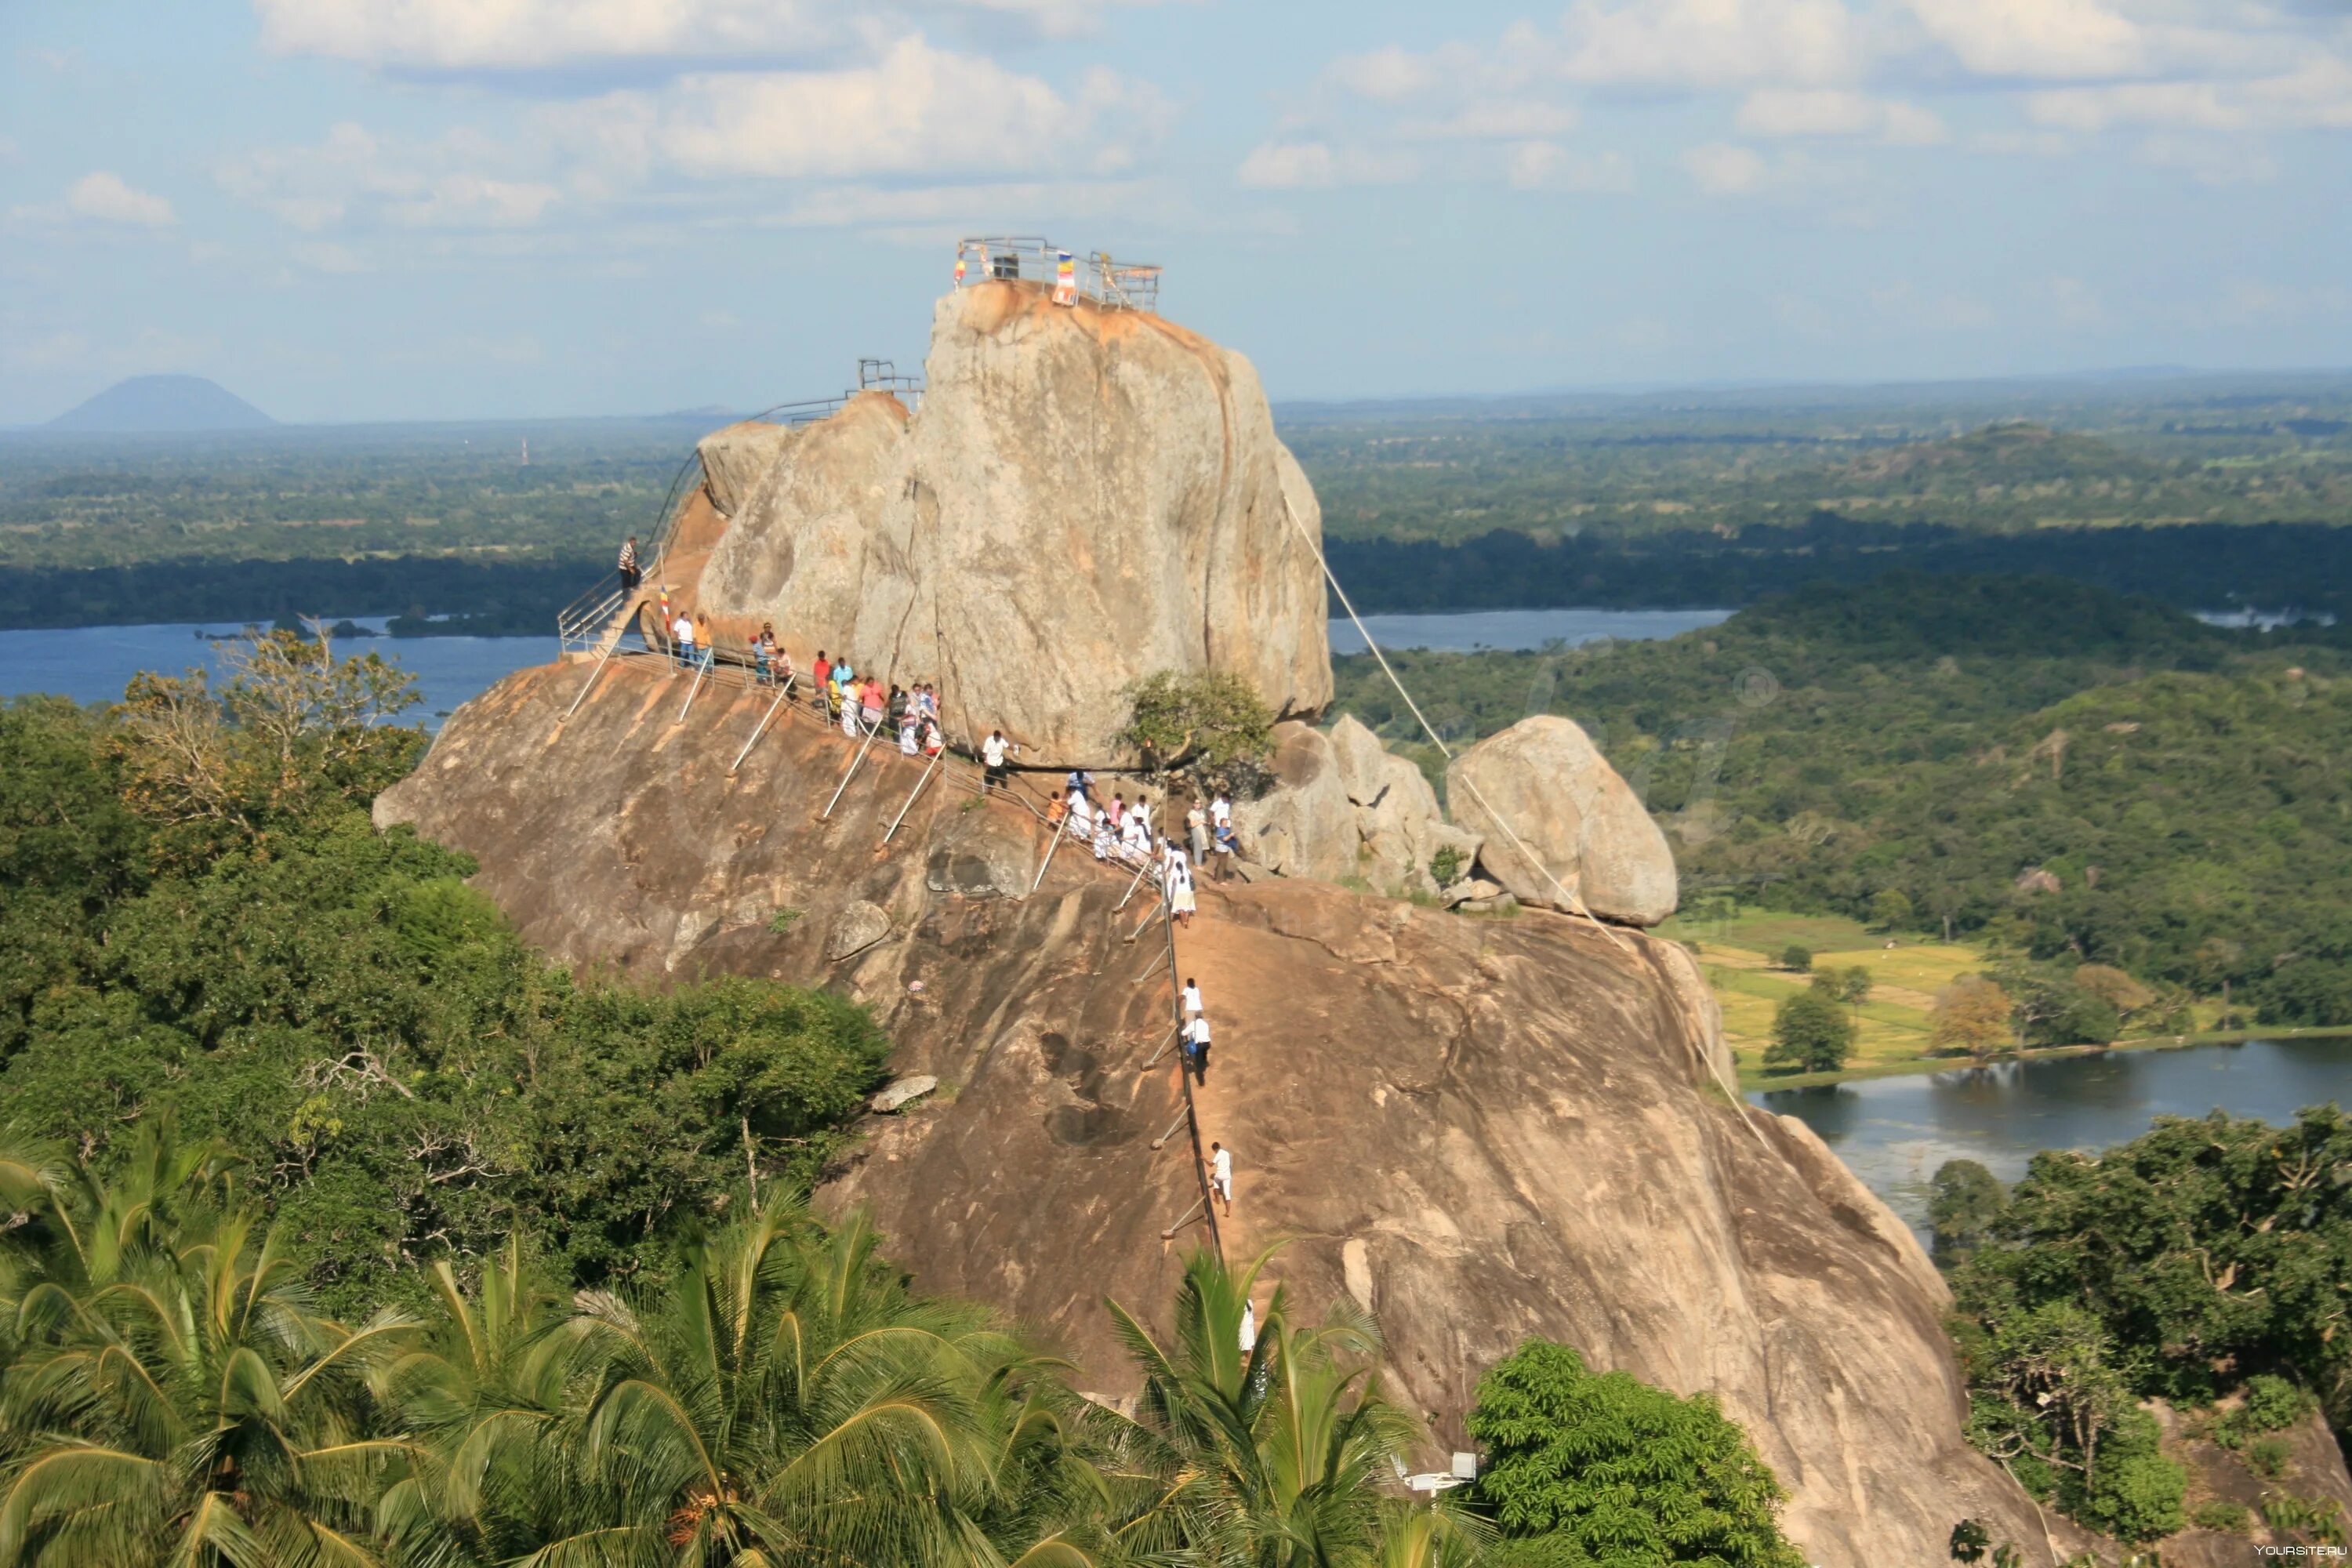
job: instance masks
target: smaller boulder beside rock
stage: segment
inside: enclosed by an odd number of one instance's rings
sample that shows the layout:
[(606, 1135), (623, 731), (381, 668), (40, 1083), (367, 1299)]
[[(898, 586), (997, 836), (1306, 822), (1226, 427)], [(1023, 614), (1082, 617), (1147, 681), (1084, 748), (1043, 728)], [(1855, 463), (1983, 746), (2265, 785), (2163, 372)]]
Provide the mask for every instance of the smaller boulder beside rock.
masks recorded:
[(881, 941), (893, 929), (888, 911), (869, 901), (860, 900), (848, 902), (835, 919), (828, 936), (824, 953), (828, 962), (837, 962), (854, 955)]
[(1242, 856), (1268, 870), (1286, 876), (1337, 881), (1356, 873), (1358, 836), (1355, 816), (1330, 739), (1306, 722), (1286, 721), (1275, 727), (1274, 785), (1263, 796), (1234, 803), (1234, 824)]
[(937, 1089), (939, 1080), (935, 1075), (918, 1074), (898, 1079), (869, 1099), (868, 1108), (877, 1113), (888, 1114)]
[[(1677, 904), (1677, 876), (1667, 839), (1632, 790), (1575, 722), (1557, 715), (1536, 715), (1481, 742), (1455, 758), (1447, 773), (1449, 805), (1457, 821), (1486, 835), (1478, 858), (1484, 871), (1523, 904), (1572, 910), (1574, 894), (1597, 917), (1641, 926), (1654, 925), (1672, 914)], [(1517, 846), (1495, 821), (1497, 816), (1517, 834)]]

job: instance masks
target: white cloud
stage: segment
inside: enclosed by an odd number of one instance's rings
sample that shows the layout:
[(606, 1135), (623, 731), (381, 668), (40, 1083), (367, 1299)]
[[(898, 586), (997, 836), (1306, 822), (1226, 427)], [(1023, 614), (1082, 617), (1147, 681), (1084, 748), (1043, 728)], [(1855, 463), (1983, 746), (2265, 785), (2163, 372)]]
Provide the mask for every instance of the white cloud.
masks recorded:
[(626, 178), (659, 161), (697, 177), (742, 176), (855, 178), (878, 174), (1029, 169), (1060, 164), (1106, 174), (1128, 167), (1165, 126), (1171, 110), (1154, 88), (1100, 70), (1089, 73), (1075, 98), (1067, 98), (1039, 78), (1014, 73), (984, 58), (943, 51), (912, 37), (898, 41), (873, 66), (829, 71), (697, 73), (657, 93), (625, 92), (551, 113), (547, 122), (573, 145), (592, 149), (605, 167)]
[(1634, 182), (1631, 167), (1621, 154), (1611, 151), (1596, 156), (1582, 155), (1549, 141), (1533, 141), (1518, 143), (1510, 150), (1507, 168), (1507, 182), (1515, 189), (1621, 194), (1633, 190)]
[(1701, 191), (1709, 195), (1744, 195), (1753, 193), (1763, 184), (1769, 169), (1763, 157), (1752, 149), (1729, 143), (1713, 142), (1689, 148), (1680, 156), (1681, 164)]
[(271, 212), (296, 228), (314, 232), (349, 220), (416, 228), (490, 228), (527, 226), (540, 221), (561, 196), (553, 184), (517, 174), (485, 172), (481, 164), (509, 155), (474, 134), (457, 131), (428, 145), (388, 143), (356, 123), (341, 122), (315, 146), (258, 150), (222, 167), (217, 176), (229, 193)]
[(1698, 89), (1758, 82), (1825, 85), (1851, 80), (1862, 73), (1868, 54), (1853, 15), (1836, 0), (1627, 0), (1614, 6), (1598, 0), (1576, 0), (1564, 19), (1566, 47), (1559, 69), (1570, 81), (1605, 86)]
[(1254, 188), (1280, 189), (1389, 184), (1410, 178), (1419, 170), (1418, 162), (1409, 156), (1352, 148), (1336, 150), (1320, 141), (1263, 143), (1247, 153), (1237, 174), (1241, 184)]
[(2248, 83), (2245, 95), (2260, 113), (2287, 122), (2324, 128), (2352, 129), (2352, 64), (2333, 54), (2315, 53), (2307, 55), (2301, 65), (2284, 73)]
[(1748, 95), (1738, 112), (1737, 124), (1745, 134), (1774, 137), (1872, 137), (1897, 145), (1927, 145), (1948, 141), (1949, 134), (1942, 121), (1929, 110), (1901, 100), (1884, 100), (1841, 89), (1760, 89)]
[(2155, 125), (2214, 130), (2236, 129), (2247, 123), (2243, 111), (2226, 103), (2220, 89), (2210, 82), (2163, 82), (2064, 89), (2031, 94), (2025, 104), (2027, 115), (2034, 122), (2067, 131), (2095, 132), (2120, 125)]
[(1428, 90), (1442, 79), (1434, 57), (1417, 55), (1398, 47), (1391, 46), (1370, 53), (1342, 58), (1327, 68), (1327, 78), (1357, 96), (1381, 102), (1401, 102)]
[(334, 242), (307, 242), (295, 247), (293, 253), (297, 260), (313, 270), (331, 275), (352, 275), (371, 270), (370, 263), (348, 247)]
[(2273, 183), (2279, 174), (2275, 163), (2260, 145), (2241, 138), (2160, 132), (2143, 141), (2136, 154), (2142, 163), (2183, 174), (2200, 184), (2218, 186)]
[(67, 194), (67, 208), (77, 216), (101, 223), (144, 227), (167, 227), (177, 222), (173, 205), (164, 198), (136, 188), (110, 171), (95, 171), (76, 181)]
[(1477, 100), (1444, 118), (1409, 120), (1399, 124), (1398, 134), (1416, 140), (1515, 140), (1559, 136), (1573, 129), (1580, 118), (1573, 107), (1523, 99)]
[[(1092, 31), (1105, 7), (1098, 0), (900, 0), (895, 6), (836, 0), (254, 0), (265, 46), (278, 53), (318, 55), (381, 66), (442, 70), (529, 70), (632, 59), (739, 60), (767, 64), (856, 47), (871, 47), (921, 16), (961, 16), (978, 23), (1013, 23), (1032, 33), (1063, 37)], [(1114, 0), (1118, 5), (1150, 4), (1153, 0)]]
[(2138, 25), (2093, 0), (1907, 0), (1911, 9), (1927, 30), (1972, 70), (1989, 75), (2042, 78), (2093, 78), (2131, 75), (2147, 67), (2147, 42)]

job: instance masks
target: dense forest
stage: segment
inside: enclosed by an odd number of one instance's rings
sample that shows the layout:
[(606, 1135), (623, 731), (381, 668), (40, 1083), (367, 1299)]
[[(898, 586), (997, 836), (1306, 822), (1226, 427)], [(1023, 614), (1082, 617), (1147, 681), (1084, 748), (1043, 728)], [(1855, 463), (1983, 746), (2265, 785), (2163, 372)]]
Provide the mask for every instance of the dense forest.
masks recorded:
[[(1921, 930), (1983, 938), (2022, 959), (2114, 965), (2139, 978), (2250, 1001), (2264, 1023), (2352, 1023), (2352, 786), (2340, 763), (2352, 751), (2352, 685), (2336, 633), (2227, 631), (2147, 602), (2051, 579), (1896, 577), (1863, 587), (1817, 584), (1671, 640), (1521, 653), (1395, 653), (1397, 669), (1450, 742), (1468, 742), (1538, 710), (1564, 713), (1582, 723), (1665, 825), (1682, 872), (1685, 909), (1720, 899), (1879, 919), (1892, 890)], [(1410, 752), (1415, 728), (1368, 657), (1339, 659), (1340, 702)]]
[[(2180, 607), (2321, 611), (2351, 616), (2352, 393), (2343, 377), (2177, 377), (2138, 381), (1703, 392), (1276, 410), (1279, 426), (1318, 490), (1334, 567), (1365, 611), (1568, 605), (1736, 607), (1814, 580), (1864, 581), (1887, 570), (2050, 574), (2152, 596)], [(0, 435), (0, 627), (400, 615), (411, 631), (534, 632), (608, 565), (623, 536), (650, 532), (695, 438), (723, 415), (654, 419), (277, 430), (209, 438)]]
[(141, 676), (115, 706), (20, 698), (0, 715), (0, 1561), (42, 1568), (790, 1563), (1060, 1568), (1187, 1563), (1375, 1568), (1695, 1563), (1800, 1568), (1777, 1523), (1784, 1489), (1708, 1395), (1681, 1398), (1536, 1341), (1486, 1372), (1470, 1417), (1493, 1458), (1489, 1477), (1432, 1505), (1393, 1484), (1427, 1436), (1382, 1387), (1378, 1324), (1350, 1304), (1321, 1319), (1296, 1311), (1259, 1260), (1191, 1259), (1174, 1302), (1113, 1304), (1141, 1392), (1129, 1415), (1094, 1402), (1019, 1324), (913, 1291), (860, 1215), (820, 1223), (800, 1196), (878, 1080), (887, 1044), (863, 1009), (827, 993), (747, 980), (648, 992), (549, 967), (463, 879), (467, 859), (368, 818), (373, 793), (413, 765), (424, 736), (397, 726), (406, 679), (373, 657), (331, 664), (317, 645), (278, 633), (251, 638), (218, 682)]
[(1951, 1161), (1936, 1173), (1934, 1218), (1939, 1258), (1950, 1267), (1957, 1310), (1953, 1325), (1971, 1393), (1970, 1437), (2036, 1495), (2093, 1527), (2131, 1543), (2152, 1541), (2191, 1524), (2243, 1534), (2255, 1522), (2253, 1507), (2221, 1497), (2187, 1509), (2183, 1466), (2163, 1450), (2157, 1416), (2140, 1402), (2161, 1398), (2186, 1414), (2185, 1429), (2235, 1456), (2258, 1481), (2260, 1521), (2310, 1543), (2344, 1547), (2347, 1524), (2336, 1500), (2308, 1495), (2316, 1476), (2295, 1473), (2284, 1432), (2320, 1408), (2339, 1431), (2352, 1424), (2352, 1343), (2339, 1331), (2352, 1270), (2352, 1121), (2332, 1105), (2307, 1110), (2288, 1128), (2230, 1117), (2160, 1118), (2144, 1137), (2099, 1152), (2045, 1151), (2011, 1191), (1973, 1161)]

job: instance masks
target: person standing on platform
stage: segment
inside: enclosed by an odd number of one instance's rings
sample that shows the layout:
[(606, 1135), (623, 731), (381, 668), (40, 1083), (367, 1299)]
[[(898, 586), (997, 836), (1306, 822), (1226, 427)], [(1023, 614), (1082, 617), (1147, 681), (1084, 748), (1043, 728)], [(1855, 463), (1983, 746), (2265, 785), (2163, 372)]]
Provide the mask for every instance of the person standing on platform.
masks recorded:
[(620, 549), (617, 568), (625, 596), (634, 596), (642, 580), (637, 539), (632, 534)]
[(995, 729), (982, 744), (982, 754), (984, 766), (983, 792), (1008, 788), (1008, 757), (1012, 748), (1000, 729)]

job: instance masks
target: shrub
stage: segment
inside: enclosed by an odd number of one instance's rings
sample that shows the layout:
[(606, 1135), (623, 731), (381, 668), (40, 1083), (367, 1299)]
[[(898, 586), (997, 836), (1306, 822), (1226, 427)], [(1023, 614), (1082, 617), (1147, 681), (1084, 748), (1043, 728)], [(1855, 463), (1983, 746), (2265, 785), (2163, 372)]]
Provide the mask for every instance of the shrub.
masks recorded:
[(2159, 1452), (2159, 1429), (2153, 1415), (2136, 1406), (2121, 1413), (2097, 1456), (2096, 1467), (2068, 1510), (2076, 1517), (2126, 1543), (2142, 1543), (2179, 1531), (2185, 1522), (2186, 1470)]
[(2292, 1448), (2284, 1439), (2273, 1436), (2257, 1438), (2245, 1447), (2242, 1457), (2250, 1468), (2265, 1479), (2277, 1479), (2284, 1473), (2291, 1458)]
[(2191, 1524), (2200, 1529), (2234, 1533), (2249, 1533), (2252, 1513), (2245, 1505), (2226, 1500), (2216, 1499), (2201, 1502), (2190, 1510), (2188, 1516)]
[(1721, 1568), (1802, 1568), (1803, 1559), (1779, 1531), (1778, 1515), (1784, 1490), (1741, 1431), (1706, 1394), (1685, 1399), (1620, 1373), (1593, 1374), (1574, 1348), (1533, 1339), (1482, 1376), (1465, 1426), (1486, 1450), (1486, 1467), (1475, 1488), (1506, 1537), (1544, 1542), (1507, 1555), (1511, 1564), (1566, 1564), (1587, 1561), (1649, 1564), (1709, 1563)]
[(1465, 868), (1463, 856), (1457, 846), (1446, 845), (1436, 851), (1429, 864), (1429, 871), (1433, 881), (1441, 888), (1448, 887), (1457, 879)]

